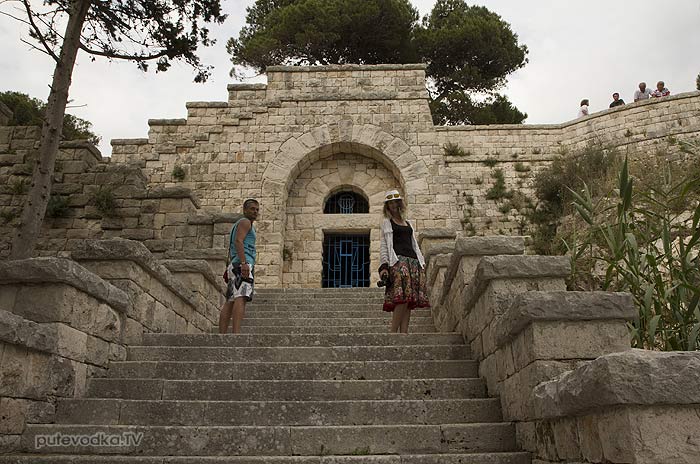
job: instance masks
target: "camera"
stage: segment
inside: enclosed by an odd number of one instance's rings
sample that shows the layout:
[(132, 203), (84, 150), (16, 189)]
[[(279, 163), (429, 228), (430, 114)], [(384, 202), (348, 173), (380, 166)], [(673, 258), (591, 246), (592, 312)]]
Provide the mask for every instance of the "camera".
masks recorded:
[(385, 287), (390, 285), (391, 283), (388, 275), (387, 277), (383, 278), (377, 282), (377, 287)]

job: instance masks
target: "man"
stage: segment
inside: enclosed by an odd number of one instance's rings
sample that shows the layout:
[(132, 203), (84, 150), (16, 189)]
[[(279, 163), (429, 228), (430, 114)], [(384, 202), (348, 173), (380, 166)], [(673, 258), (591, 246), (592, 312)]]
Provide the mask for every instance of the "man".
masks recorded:
[(651, 93), (651, 97), (656, 98), (668, 96), (670, 95), (670, 91), (665, 87), (665, 83), (663, 81), (659, 81), (657, 84), (657, 89)]
[(230, 236), (229, 255), (230, 263), (227, 269), (228, 277), (226, 296), (226, 301), (221, 310), (219, 322), (219, 333), (223, 334), (227, 333), (229, 320), (233, 319), (232, 326), (233, 333), (240, 333), (241, 325), (245, 312), (246, 302), (252, 300), (254, 289), (254, 267), (256, 256), (256, 231), (253, 224), (259, 213), (259, 204), (257, 200), (247, 198), (243, 205), (243, 211), (244, 217), (240, 219), (234, 224)]
[(624, 100), (620, 99), (619, 95), (620, 94), (616, 92), (612, 94), (613, 100), (610, 104), (608, 108), (612, 108), (623, 105), (625, 104)]
[(634, 100), (635, 102), (649, 99), (651, 95), (651, 90), (647, 89), (646, 83), (642, 81), (639, 85), (639, 90), (635, 91), (634, 96)]

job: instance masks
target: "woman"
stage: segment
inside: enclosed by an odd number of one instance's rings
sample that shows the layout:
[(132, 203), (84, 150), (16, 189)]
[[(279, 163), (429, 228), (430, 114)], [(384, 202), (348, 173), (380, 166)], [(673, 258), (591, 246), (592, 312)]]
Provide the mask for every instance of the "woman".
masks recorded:
[(386, 193), (383, 211), (385, 217), (381, 226), (380, 243), (380, 265), (379, 272), (382, 279), (386, 283), (383, 310), (389, 312), (393, 312), (390, 333), (408, 333), (411, 309), (429, 306), (426, 289), (425, 264), (423, 256), (418, 246), (414, 229), (405, 219), (405, 205), (398, 190), (391, 190)]
[(580, 107), (577, 116), (579, 118), (590, 115), (589, 114), (589, 100), (587, 99), (583, 99), (580, 104)]

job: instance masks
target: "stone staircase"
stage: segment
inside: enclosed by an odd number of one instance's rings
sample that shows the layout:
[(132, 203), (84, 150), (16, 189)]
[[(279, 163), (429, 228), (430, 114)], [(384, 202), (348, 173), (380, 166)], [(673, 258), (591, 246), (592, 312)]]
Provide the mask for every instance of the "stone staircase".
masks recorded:
[[(23, 455), (0, 457), (0, 463), (204, 463), (339, 464), (354, 463), (401, 464), (530, 464), (529, 454), (516, 451), (514, 426), (502, 421), (498, 399), (488, 398), (474, 362), (459, 335), (436, 333), (428, 310), (414, 311), (409, 335), (387, 334), (389, 315), (380, 311), (382, 292), (376, 289), (304, 290), (260, 289), (255, 302), (249, 305), (242, 335), (217, 335), (153, 334), (144, 336), (143, 345), (129, 347), (128, 361), (112, 363), (106, 378), (91, 379), (85, 399), (60, 400), (57, 405), (56, 424), (29, 425), (23, 437)], [(61, 446), (49, 446), (61, 440)]]

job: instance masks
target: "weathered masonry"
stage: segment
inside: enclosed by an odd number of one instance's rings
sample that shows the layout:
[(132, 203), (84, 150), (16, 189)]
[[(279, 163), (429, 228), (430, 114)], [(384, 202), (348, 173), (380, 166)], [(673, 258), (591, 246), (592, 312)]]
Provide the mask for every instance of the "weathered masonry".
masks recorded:
[[(659, 143), (696, 137), (700, 131), (700, 93), (696, 92), (620, 107), (561, 125), (435, 127), (430, 114), (423, 65), (272, 67), (267, 70), (268, 84), (230, 84), (228, 102), (189, 102), (187, 119), (151, 119), (148, 139), (114, 139), (112, 159), (100, 159), (99, 152), (83, 156), (75, 145), (67, 146), (57, 191), (71, 196), (72, 219), (53, 224), (41, 254), (55, 254), (70, 247), (71, 239), (124, 237), (141, 241), (159, 257), (222, 260), (232, 213), (238, 213), (243, 200), (250, 197), (260, 199), (262, 211), (259, 223), (259, 281), (268, 286), (301, 287), (367, 285), (378, 263), (378, 231), (384, 191), (397, 186), (404, 194), (419, 232), (435, 229), (481, 235), (527, 235), (528, 226), (519, 210), (504, 211), (497, 201), (486, 199), (486, 193), (494, 184), (494, 171), (501, 171), (507, 187), (532, 198), (531, 177), (563, 150), (579, 148), (596, 141), (650, 154)], [(9, 149), (0, 174), (8, 183), (25, 174), (34, 142), (29, 129), (3, 127), (3, 141)], [(91, 209), (90, 195), (106, 183), (116, 183), (122, 210), (116, 219), (103, 219)], [(444, 145), (453, 144), (462, 149), (462, 156), (448, 155)], [(4, 195), (0, 206), (17, 206), (19, 199)], [(176, 167), (185, 178), (172, 175)], [(125, 183), (135, 187), (126, 193)]]

